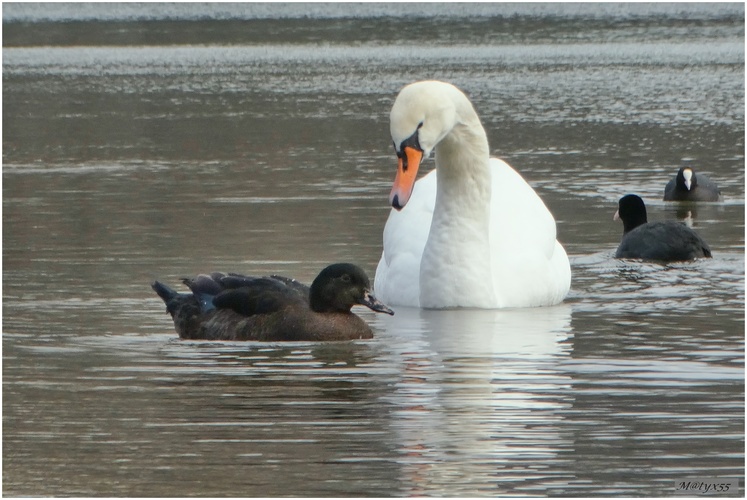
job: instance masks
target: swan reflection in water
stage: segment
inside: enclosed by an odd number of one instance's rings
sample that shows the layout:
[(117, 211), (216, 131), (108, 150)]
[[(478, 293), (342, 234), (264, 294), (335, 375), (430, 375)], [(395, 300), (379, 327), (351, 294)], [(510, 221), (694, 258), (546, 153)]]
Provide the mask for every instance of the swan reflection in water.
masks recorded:
[[(408, 495), (433, 494), (453, 495), (501, 493), (500, 481), (516, 475), (510, 471), (538, 467), (543, 470), (558, 454), (558, 450), (572, 447), (571, 439), (559, 431), (560, 411), (572, 406), (572, 398), (568, 395), (571, 381), (560, 365), (570, 357), (571, 306), (562, 304), (543, 308), (487, 310), (479, 309), (429, 310), (397, 308), (394, 318), (375, 318), (376, 336), (392, 347), (385, 362), (400, 369), (398, 379), (387, 400), (394, 406), (390, 425), (399, 442), (402, 479)], [(471, 477), (469, 482), (461, 485), (457, 477)]]

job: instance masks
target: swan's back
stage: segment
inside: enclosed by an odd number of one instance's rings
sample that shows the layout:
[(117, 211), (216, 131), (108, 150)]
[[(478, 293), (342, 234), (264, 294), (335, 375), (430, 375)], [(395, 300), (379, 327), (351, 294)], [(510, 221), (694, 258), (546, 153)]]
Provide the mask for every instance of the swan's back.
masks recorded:
[(508, 164), (498, 158), (491, 158), (490, 163), (492, 174), (492, 191), (490, 233), (494, 287), (498, 307), (524, 307), (556, 304), (566, 296), (570, 287), (570, 267), (565, 250), (556, 240), (556, 224), (554, 218), (540, 198), (527, 182)]

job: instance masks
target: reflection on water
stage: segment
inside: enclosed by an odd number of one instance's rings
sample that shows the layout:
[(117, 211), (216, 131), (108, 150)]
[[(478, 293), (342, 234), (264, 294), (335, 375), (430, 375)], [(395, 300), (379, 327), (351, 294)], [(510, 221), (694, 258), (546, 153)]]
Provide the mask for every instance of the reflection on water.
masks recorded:
[(557, 431), (562, 409), (570, 407), (571, 399), (563, 391), (569, 387), (570, 377), (558, 370), (560, 360), (569, 354), (569, 344), (565, 343), (570, 327), (570, 306), (559, 306), (530, 312), (525, 310), (484, 311), (468, 310), (446, 311), (425, 311), (403, 308), (397, 311), (397, 321), (382, 321), (382, 341), (397, 337), (400, 345), (384, 363), (398, 368), (399, 377), (387, 401), (398, 409), (391, 413), (390, 424), (401, 447), (401, 472), (406, 495), (474, 496), (516, 493), (521, 491), (522, 471), (551, 467), (560, 450), (572, 444)]
[[(191, 20), (187, 7), (155, 5), (150, 23), (132, 23), (131, 5), (83, 13), (65, 6), (40, 11), (19, 5), (4, 9), (3, 103), (3, 488), (8, 495), (123, 496), (497, 496), (670, 496), (679, 477), (744, 477), (744, 6), (589, 5), (489, 4), (438, 7), (407, 31), (377, 3), (344, 20), (332, 12), (339, 7), (314, 5), (311, 18), (299, 19), (289, 4), (287, 18), (266, 19), (266, 5), (236, 7), (230, 19), (211, 10), (203, 21), (162, 20), (175, 9)], [(376, 331), (372, 341), (321, 344), (181, 341), (148, 282), (213, 270), (284, 274), (309, 282), (330, 261), (354, 261), (373, 274), (380, 255), (387, 196), (396, 164), (388, 136), (388, 113), (397, 90), (409, 81), (435, 77), (455, 82), (470, 94), (488, 132), (493, 151), (516, 167), (539, 193), (558, 220), (558, 236), (572, 258), (573, 284), (567, 303), (550, 309), (424, 311), (400, 307), (393, 318), (357, 311)], [(620, 196), (632, 191), (645, 197), (651, 220), (687, 219), (712, 247), (714, 259), (665, 265), (611, 259), (623, 229), (611, 220)], [(717, 179), (727, 201), (688, 207), (661, 202), (663, 187), (684, 160)]]

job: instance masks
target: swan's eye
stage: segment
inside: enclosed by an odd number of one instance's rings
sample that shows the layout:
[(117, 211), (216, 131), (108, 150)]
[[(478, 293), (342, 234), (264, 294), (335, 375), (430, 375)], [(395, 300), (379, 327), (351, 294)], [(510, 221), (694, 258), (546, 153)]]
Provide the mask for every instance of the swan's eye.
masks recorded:
[(349, 283), (351, 282), (351, 278), (349, 274), (345, 274), (341, 276), (341, 281), (345, 283)]
[(419, 151), (423, 151), (420, 145), (419, 140), (419, 132), (416, 130), (412, 135), (401, 143), (400, 148), (400, 152), (404, 152), (405, 147), (410, 147), (415, 149)]

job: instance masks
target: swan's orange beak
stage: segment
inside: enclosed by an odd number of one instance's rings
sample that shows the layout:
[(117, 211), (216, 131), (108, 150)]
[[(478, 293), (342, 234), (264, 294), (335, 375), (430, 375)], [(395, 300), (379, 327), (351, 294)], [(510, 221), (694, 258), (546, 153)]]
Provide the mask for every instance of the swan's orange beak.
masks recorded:
[(420, 163), (423, 157), (423, 153), (421, 150), (408, 146), (403, 147), (403, 153), (399, 156), (397, 173), (395, 179), (389, 198), (390, 203), (395, 209), (400, 210), (407, 204), (413, 189)]

